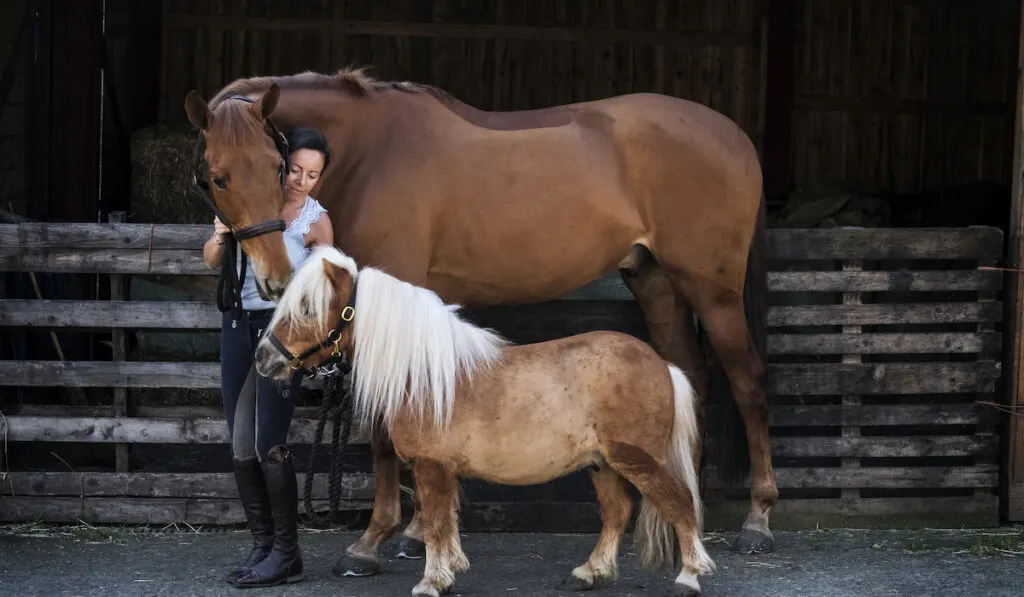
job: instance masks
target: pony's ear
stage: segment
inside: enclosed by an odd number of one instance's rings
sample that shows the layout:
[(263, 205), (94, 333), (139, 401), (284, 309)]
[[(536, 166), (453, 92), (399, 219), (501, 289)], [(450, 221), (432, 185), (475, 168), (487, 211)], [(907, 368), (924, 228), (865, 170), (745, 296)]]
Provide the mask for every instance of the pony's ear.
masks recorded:
[(210, 113), (209, 107), (206, 101), (193, 89), (188, 92), (185, 99), (185, 109), (189, 120), (196, 128), (204, 131), (208, 128)]
[(325, 258), (322, 258), (325, 276), (335, 288), (339, 287), (345, 280), (351, 280), (351, 276), (345, 268), (339, 266)]
[(268, 119), (276, 108), (280, 95), (280, 88), (276, 83), (272, 83), (263, 95), (256, 101), (252, 107), (253, 112), (261, 119), (264, 120)]

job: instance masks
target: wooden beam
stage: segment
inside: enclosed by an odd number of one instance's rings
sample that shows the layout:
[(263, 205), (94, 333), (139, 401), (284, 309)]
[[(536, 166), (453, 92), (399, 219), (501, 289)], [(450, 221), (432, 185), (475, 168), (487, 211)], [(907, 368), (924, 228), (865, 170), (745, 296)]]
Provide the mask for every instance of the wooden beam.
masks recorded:
[(792, 173), (790, 158), (791, 132), (795, 93), (794, 78), (796, 38), (796, 22), (798, 15), (796, 0), (768, 0), (764, 123), (763, 163), (765, 195), (773, 199), (781, 199), (788, 195), (791, 189)]
[(99, 152), (101, 97), (101, 78), (100, 74), (103, 0), (77, 0), (57, 5), (63, 7), (65, 42), (63, 63), (64, 69), (64, 112), (62, 145), (66, 152), (63, 175), (62, 205), (53, 216), (72, 221), (96, 221), (99, 197)]
[[(1007, 417), (1005, 428), (1004, 485), (1001, 489), (1001, 515), (1011, 522), (1024, 522), (1024, 315), (1021, 311), (1024, 306), (1024, 276), (1017, 274), (1011, 277), (1005, 302), (1007, 340), (1005, 353), (1006, 361), (1004, 384), (1006, 405), (1017, 413)], [(1024, 264), (1024, 75), (1024, 2), (1022, 2), (1019, 28), (1018, 67), (1016, 110), (1012, 176), (1012, 198), (1007, 263), (1010, 268), (1021, 268)]]

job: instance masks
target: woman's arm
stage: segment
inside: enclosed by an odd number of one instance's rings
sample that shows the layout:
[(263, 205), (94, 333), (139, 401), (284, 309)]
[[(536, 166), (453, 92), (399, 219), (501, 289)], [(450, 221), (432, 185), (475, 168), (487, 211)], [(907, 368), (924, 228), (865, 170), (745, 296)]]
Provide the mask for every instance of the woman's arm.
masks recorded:
[(224, 244), (230, 235), (230, 231), (215, 215), (214, 222), (215, 230), (213, 235), (205, 242), (203, 249), (203, 258), (206, 265), (211, 269), (216, 269), (220, 267), (223, 258), (224, 248)]
[(328, 214), (325, 212), (320, 215), (317, 221), (310, 226), (310, 230), (305, 237), (306, 247), (311, 247), (322, 244), (330, 245), (334, 245), (334, 236), (333, 227)]

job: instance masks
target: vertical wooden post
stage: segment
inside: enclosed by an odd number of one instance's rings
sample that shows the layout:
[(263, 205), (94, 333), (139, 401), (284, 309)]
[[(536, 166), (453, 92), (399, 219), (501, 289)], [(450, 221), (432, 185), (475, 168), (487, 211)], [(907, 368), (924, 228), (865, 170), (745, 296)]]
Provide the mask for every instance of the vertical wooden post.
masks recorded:
[[(858, 305), (862, 303), (862, 294), (858, 292), (844, 292), (842, 296), (842, 304), (847, 305)], [(843, 395), (842, 400), (842, 406), (846, 409), (853, 409), (861, 406), (861, 397), (857, 395)], [(841, 492), (842, 500), (855, 501), (860, 498), (860, 491), (856, 488), (844, 488)], [(860, 426), (849, 426), (844, 424), (841, 429), (841, 437), (860, 437)], [(842, 261), (842, 271), (862, 271), (862, 262), (857, 260)], [(862, 465), (859, 457), (843, 457), (841, 463), (841, 468), (857, 468)], [(862, 362), (861, 354), (842, 354), (842, 364), (858, 364)], [(843, 325), (842, 334), (859, 334), (863, 331), (861, 325)]]
[(767, 13), (766, 70), (764, 101), (763, 165), (764, 177), (764, 192), (771, 199), (778, 199), (789, 194), (792, 184), (792, 170), (790, 160), (791, 132), (794, 104), (794, 68), (796, 41), (796, 23), (799, 8), (797, 0), (769, 0)]
[[(1021, 268), (1024, 263), (1024, 168), (1024, 78), (1021, 73), (1024, 66), (1024, 2), (1022, 2), (1019, 46), (1015, 130), (1012, 176), (1012, 202), (1007, 260), (1009, 268)], [(1010, 408), (1024, 411), (1024, 316), (1021, 312), (1024, 295), (1024, 275), (1012, 272), (1008, 277), (1005, 305), (1006, 334), (1004, 343), (1007, 362), (1004, 368), (1004, 387), (1007, 394), (1005, 402)], [(1001, 515), (1010, 522), (1024, 522), (1024, 416), (1009, 415), (1005, 428), (1005, 443), (1001, 500)]]
[[(126, 333), (123, 328), (113, 328), (112, 333), (112, 361), (117, 362), (124, 362), (127, 357), (127, 342)], [(128, 417), (128, 389), (123, 387), (113, 389), (113, 413), (115, 417)], [(116, 472), (130, 472), (130, 445), (118, 442), (115, 447)], [(112, 274), (110, 278), (110, 301), (121, 301), (125, 299), (125, 276), (118, 274)], [(109, 214), (109, 223), (114, 224), (126, 222), (126, 211), (114, 211)]]

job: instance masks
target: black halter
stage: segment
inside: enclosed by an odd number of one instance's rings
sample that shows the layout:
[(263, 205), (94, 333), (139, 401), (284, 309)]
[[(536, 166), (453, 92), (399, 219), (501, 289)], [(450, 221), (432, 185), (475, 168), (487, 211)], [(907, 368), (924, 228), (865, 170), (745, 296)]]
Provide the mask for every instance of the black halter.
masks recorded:
[[(353, 320), (355, 315), (356, 291), (356, 283), (354, 279), (349, 300), (342, 312), (338, 322), (323, 341), (309, 347), (297, 355), (290, 352), (274, 334), (272, 330), (268, 332), (267, 337), (271, 343), (288, 361), (288, 366), (295, 371), (300, 371), (308, 377), (314, 377), (318, 375), (328, 377), (338, 373), (343, 373), (347, 372), (342, 364), (343, 357), (339, 344), (342, 333)], [(334, 348), (329, 359), (311, 369), (307, 368), (304, 363), (307, 358), (319, 351), (332, 345)]]
[[(211, 195), (208, 181), (199, 177), (199, 170), (203, 155), (204, 136), (201, 130), (197, 136), (194, 152), (192, 172), (192, 183), (198, 194), (211, 209), (222, 223), (230, 229), (233, 238), (227, 246), (228, 250), (224, 258), (218, 283), (217, 300), (219, 311), (224, 312), (233, 307), (241, 309), (241, 290), (245, 278), (247, 258), (243, 250), (241, 253), (242, 259), (241, 269), (236, 278), (235, 267), (238, 251), (240, 251), (239, 242), (273, 232), (286, 230), (286, 223), (281, 219), (275, 219), (236, 229), (231, 222), (217, 206)], [(279, 180), (283, 193), (290, 166), (289, 145), (285, 136), (280, 132), (271, 119), (267, 117), (266, 122), (270, 129), (270, 135), (281, 158), (279, 169)], [(238, 100), (250, 103), (255, 103), (251, 98), (240, 95), (232, 95), (225, 100)], [(257, 285), (261, 297), (266, 299), (261, 288)]]

